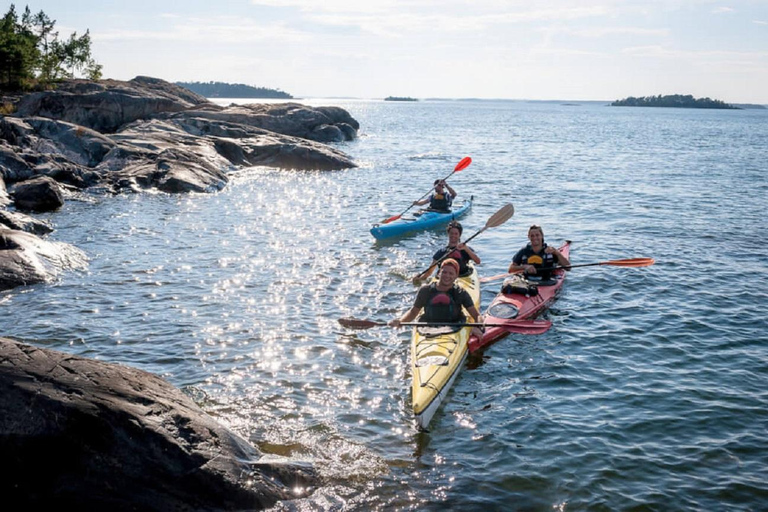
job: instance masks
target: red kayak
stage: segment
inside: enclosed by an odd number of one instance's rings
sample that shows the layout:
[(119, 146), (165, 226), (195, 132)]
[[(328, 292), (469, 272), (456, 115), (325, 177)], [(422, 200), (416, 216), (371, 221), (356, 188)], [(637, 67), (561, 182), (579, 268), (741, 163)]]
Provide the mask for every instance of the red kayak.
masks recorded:
[[(537, 293), (526, 294), (523, 290), (517, 290), (511, 293), (499, 292), (485, 312), (485, 324), (500, 324), (507, 323), (511, 327), (515, 325), (515, 321), (528, 320), (534, 319), (546, 310), (557, 298), (563, 285), (566, 272), (560, 269), (554, 271), (550, 279), (536, 283), (532, 278), (529, 282), (537, 284)], [(503, 326), (494, 327), (487, 327), (482, 340), (472, 337), (469, 342), (469, 352), (474, 352), (515, 331)], [(558, 249), (567, 257), (569, 257), (570, 247), (570, 240)]]

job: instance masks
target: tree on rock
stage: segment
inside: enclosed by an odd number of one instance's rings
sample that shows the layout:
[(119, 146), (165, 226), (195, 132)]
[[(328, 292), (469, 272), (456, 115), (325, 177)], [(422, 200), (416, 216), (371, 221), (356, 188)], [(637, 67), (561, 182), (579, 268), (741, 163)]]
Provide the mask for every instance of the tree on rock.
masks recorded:
[(0, 21), (0, 88), (7, 90), (27, 90), (35, 87), (48, 88), (60, 80), (79, 76), (95, 80), (101, 77), (102, 66), (95, 62), (91, 54), (91, 40), (89, 31), (78, 37), (77, 32), (72, 33), (67, 40), (61, 41), (55, 27), (56, 22), (42, 11), (34, 15), (26, 8), (20, 20), (12, 3), (9, 10)]

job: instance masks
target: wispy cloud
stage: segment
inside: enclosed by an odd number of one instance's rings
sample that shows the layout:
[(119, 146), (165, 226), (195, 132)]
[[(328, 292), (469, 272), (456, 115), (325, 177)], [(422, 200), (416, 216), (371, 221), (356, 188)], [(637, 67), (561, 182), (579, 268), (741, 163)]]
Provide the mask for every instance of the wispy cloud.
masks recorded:
[(753, 23), (760, 25), (768, 25), (768, 23), (767, 21), (759, 20), (753, 20)]
[(165, 28), (161, 30), (110, 30), (98, 31), (93, 34), (94, 41), (112, 41), (131, 40), (192, 42), (209, 41), (213, 43), (244, 43), (267, 40), (271, 41), (294, 42), (306, 41), (309, 36), (305, 33), (294, 29), (281, 22), (266, 24), (254, 19), (229, 17), (217, 17), (215, 18), (176, 18), (176, 23), (171, 23)]
[(568, 34), (579, 37), (590, 38), (600, 38), (608, 36), (619, 35), (648, 36), (668, 36), (671, 30), (663, 28), (654, 29), (635, 27), (593, 27), (595, 28), (575, 29), (562, 28), (562, 32)]
[(724, 14), (734, 12), (736, 11), (733, 8), (729, 7), (721, 6), (723, 7), (718, 7), (712, 10), (712, 13), (717, 14)]

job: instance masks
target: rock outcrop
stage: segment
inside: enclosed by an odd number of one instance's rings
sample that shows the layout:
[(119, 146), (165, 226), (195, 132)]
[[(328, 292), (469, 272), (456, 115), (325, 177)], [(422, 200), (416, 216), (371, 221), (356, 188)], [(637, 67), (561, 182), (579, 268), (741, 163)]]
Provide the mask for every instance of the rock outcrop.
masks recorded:
[(3, 502), (22, 510), (85, 510), (136, 511), (203, 510), (208, 511), (259, 510), (272, 506), (279, 500), (304, 497), (319, 483), (316, 474), (307, 464), (263, 462), (259, 451), (206, 414), (188, 397), (159, 377), (137, 369), (78, 357), (0, 338), (0, 447), (6, 472), (0, 483)]

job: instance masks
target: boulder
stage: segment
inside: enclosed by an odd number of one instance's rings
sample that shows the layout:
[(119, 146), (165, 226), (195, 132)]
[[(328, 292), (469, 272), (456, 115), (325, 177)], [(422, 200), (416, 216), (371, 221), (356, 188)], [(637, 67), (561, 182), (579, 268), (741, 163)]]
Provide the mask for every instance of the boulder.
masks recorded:
[(55, 180), (46, 176), (39, 176), (32, 179), (14, 185), (11, 191), (11, 195), (14, 200), (14, 205), (18, 210), (43, 212), (55, 210), (63, 206), (64, 202), (63, 193), (61, 188)]
[(35, 250), (26, 250), (35, 245), (34, 235), (16, 230), (0, 227), (0, 290), (10, 289), (19, 286), (28, 285), (46, 282), (49, 277), (49, 273)]
[(84, 253), (75, 247), (66, 243), (44, 240), (32, 233), (0, 226), (0, 291), (18, 286), (49, 282), (55, 278), (60, 271), (86, 268), (87, 259)]
[(40, 510), (181, 511), (263, 510), (282, 500), (306, 497), (319, 482), (315, 471), (304, 463), (262, 462), (259, 450), (222, 426), (204, 412), (188, 397), (159, 377), (134, 368), (87, 359), (0, 338), (0, 452), (7, 470), (0, 483), (3, 501), (22, 510)]
[(54, 228), (47, 222), (38, 220), (30, 216), (17, 212), (13, 212), (4, 210), (0, 210), (0, 225), (7, 227), (11, 229), (39, 235), (44, 235), (52, 232)]

